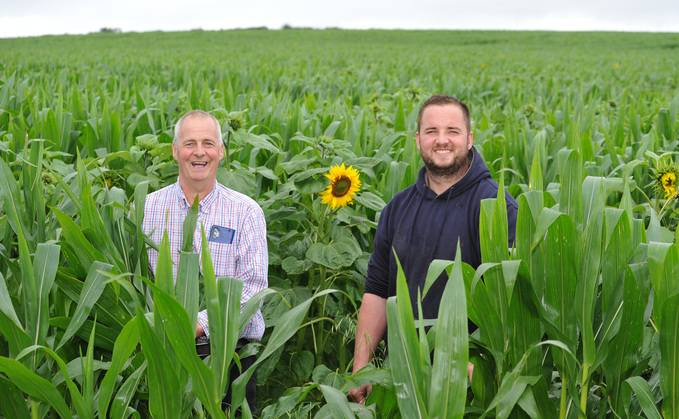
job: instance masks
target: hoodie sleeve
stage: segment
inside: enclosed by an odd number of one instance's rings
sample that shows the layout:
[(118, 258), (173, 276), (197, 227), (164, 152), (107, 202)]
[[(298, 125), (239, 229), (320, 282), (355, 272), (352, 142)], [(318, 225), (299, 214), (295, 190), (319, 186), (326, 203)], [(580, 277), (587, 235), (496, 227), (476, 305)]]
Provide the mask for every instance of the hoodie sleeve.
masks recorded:
[(368, 265), (365, 283), (365, 292), (373, 294), (383, 298), (388, 298), (389, 280), (389, 269), (391, 245), (391, 236), (389, 232), (390, 205), (386, 205), (380, 217), (377, 228), (374, 241), (374, 248)]
[(508, 230), (508, 246), (510, 249), (514, 246), (517, 217), (518, 211), (518, 204), (509, 192), (505, 191), (506, 200), (507, 206)]

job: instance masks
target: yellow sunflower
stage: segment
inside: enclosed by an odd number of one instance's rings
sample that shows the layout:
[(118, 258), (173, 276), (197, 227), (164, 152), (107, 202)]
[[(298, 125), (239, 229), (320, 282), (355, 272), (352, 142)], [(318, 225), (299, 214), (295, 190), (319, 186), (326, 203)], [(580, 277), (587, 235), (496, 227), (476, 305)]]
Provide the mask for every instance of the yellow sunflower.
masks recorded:
[(667, 164), (662, 164), (657, 168), (652, 170), (652, 175), (658, 194), (659, 195), (664, 194), (664, 198), (671, 199), (677, 194), (677, 178), (679, 174), (679, 165), (675, 165), (672, 161)]
[(665, 198), (668, 198), (676, 193), (676, 180), (677, 176), (675, 172), (668, 172), (663, 174), (661, 178), (661, 184), (665, 192)]
[(343, 207), (352, 202), (352, 198), (360, 189), (361, 184), (359, 178), (359, 172), (350, 165), (347, 169), (342, 162), (341, 166), (334, 166), (330, 168), (329, 173), (325, 175), (330, 181), (330, 185), (321, 193), (322, 199), (322, 203), (330, 205), (333, 210), (340, 207)]

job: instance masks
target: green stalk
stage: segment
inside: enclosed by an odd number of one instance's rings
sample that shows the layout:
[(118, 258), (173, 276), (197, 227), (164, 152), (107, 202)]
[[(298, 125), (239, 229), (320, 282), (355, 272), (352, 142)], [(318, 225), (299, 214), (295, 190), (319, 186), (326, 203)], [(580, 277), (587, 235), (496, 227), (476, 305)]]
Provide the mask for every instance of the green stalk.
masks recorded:
[(566, 418), (567, 396), (567, 381), (564, 379), (562, 379), (561, 399), (560, 402), (559, 418), (561, 419), (565, 419)]
[(30, 401), (31, 409), (31, 415), (32, 419), (37, 419), (39, 418), (38, 413), (38, 404), (33, 400)]
[(346, 372), (346, 349), (344, 343), (345, 345), (345, 339), (344, 337), (341, 339), (337, 339), (337, 351), (339, 354), (339, 371)]
[[(316, 353), (317, 365), (321, 365), (322, 361), (325, 344), (325, 340), (323, 338), (325, 334), (325, 328), (323, 324), (320, 324), (318, 333), (315, 333), (314, 336), (316, 342), (315, 347), (317, 352)], [(315, 292), (320, 292), (325, 290), (326, 286), (325, 287), (326, 269), (324, 266), (319, 266), (319, 284), (318, 288)], [(321, 305), (315, 304), (317, 308), (316, 316), (320, 318), (324, 315), (325, 302), (327, 298), (327, 294), (323, 300), (323, 304)]]
[(578, 418), (586, 418), (587, 394), (588, 396), (588, 381), (589, 377), (588, 376), (589, 364), (585, 363), (583, 365), (583, 373), (582, 377), (583, 377), (581, 393), (581, 397), (580, 404), (581, 410), (578, 414)]

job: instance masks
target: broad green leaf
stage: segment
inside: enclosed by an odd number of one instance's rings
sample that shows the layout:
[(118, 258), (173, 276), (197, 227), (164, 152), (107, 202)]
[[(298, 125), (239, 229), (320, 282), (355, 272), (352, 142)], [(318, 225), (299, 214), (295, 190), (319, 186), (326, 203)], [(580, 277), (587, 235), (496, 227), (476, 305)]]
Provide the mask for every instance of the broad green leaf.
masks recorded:
[(354, 418), (355, 416), (352, 411), (346, 396), (344, 393), (331, 386), (321, 384), (319, 386), (335, 418)]
[(175, 287), (176, 297), (181, 306), (185, 308), (188, 313), (195, 332), (199, 302), (199, 287), (200, 265), (199, 255), (195, 253), (180, 252), (180, 258), (177, 273), (177, 278)]
[(31, 396), (50, 404), (62, 418), (68, 418), (73, 417), (67, 406), (58, 390), (48, 381), (31, 371), (18, 361), (0, 356), (0, 370), (8, 376), (12, 382), (24, 392)]
[(27, 214), (21, 207), (22, 200), (19, 189), (11, 170), (5, 161), (0, 158), (0, 193), (2, 193), (2, 201), (4, 204), (4, 211), (12, 228), (17, 235), (22, 235), (25, 237), (29, 234)]
[[(130, 213), (130, 219), (125, 217), (126, 229), (131, 226), (134, 219), (134, 231), (129, 231), (135, 238), (133, 241), (134, 246), (133, 253), (133, 260), (139, 261), (138, 267), (143, 277), (149, 277), (148, 254), (144, 246), (145, 242), (144, 237), (145, 235), (142, 230), (142, 224), (144, 216), (144, 210), (148, 188), (148, 182), (141, 182), (135, 187), (134, 196), (134, 208)], [(158, 249), (157, 245), (151, 242), (153, 248)]]
[(418, 418), (428, 418), (427, 405), (429, 394), (428, 383), (430, 379), (431, 368), (423, 362), (414, 321), (414, 316), (405, 277), (397, 257), (398, 272), (397, 277), (397, 297), (390, 297), (387, 301), (387, 314), (389, 347), (395, 391), (398, 397), (399, 407), (402, 414), (407, 417)]
[(559, 169), (561, 185), (560, 208), (573, 219), (576, 226), (582, 225), (582, 192), (583, 172), (582, 161), (578, 152), (574, 150), (563, 149), (559, 151), (558, 156)]
[(19, 329), (23, 330), (23, 327), (18, 318), (12, 302), (10, 296), (6, 283), (5, 278), (0, 271), (0, 311)]
[[(147, 285), (153, 289), (156, 300), (156, 306), (161, 320), (166, 325), (165, 329), (168, 339), (181, 363), (189, 372), (193, 380), (193, 388), (196, 394), (213, 417), (223, 417), (219, 411), (223, 389), (217, 387), (218, 382), (216, 375), (197, 355), (195, 345), (194, 334), (189, 316), (185, 309), (173, 298), (150, 282), (146, 280)], [(214, 352), (211, 356), (214, 366)]]
[(228, 382), (229, 365), (238, 339), (238, 328), (229, 326), (239, 324), (240, 308), (240, 302), (244, 282), (231, 279), (220, 278), (216, 281), (208, 243), (203, 226), (201, 228), (202, 241), (202, 262), (205, 294), (209, 324), (212, 365), (214, 372), (215, 388), (221, 393), (225, 388)]
[(679, 294), (675, 294), (664, 301), (662, 307), (663, 322), (659, 328), (659, 343), (661, 355), (660, 368), (660, 387), (663, 395), (662, 412), (664, 417), (669, 418), (679, 417)]
[(428, 413), (433, 418), (462, 418), (465, 410), (466, 392), (467, 386), (468, 348), (467, 305), (464, 284), (460, 245), (458, 241), (454, 265), (440, 302), (436, 343), (432, 371), (428, 405)]
[[(648, 383), (641, 377), (636, 376), (628, 379), (625, 382), (632, 390), (637, 397), (637, 400), (647, 418), (652, 419), (661, 419), (661, 416), (657, 409), (652, 390)], [(625, 406), (629, 406), (631, 400), (627, 399), (625, 402)]]
[[(130, 313), (128, 308), (122, 302), (110, 284), (107, 284), (104, 289), (92, 310), (96, 314), (98, 321), (115, 330), (122, 330), (123, 326), (133, 317)], [(60, 290), (72, 300), (77, 303), (83, 290), (84, 283), (73, 277), (65, 270), (60, 269), (57, 271), (56, 282)]]
[(103, 254), (97, 250), (88, 240), (83, 233), (81, 229), (71, 218), (71, 217), (55, 208), (51, 208), (62, 228), (62, 234), (67, 242), (73, 249), (85, 271), (89, 271), (94, 261), (107, 262)]
[(0, 414), (7, 418), (26, 419), (30, 419), (30, 415), (24, 393), (11, 381), (4, 377), (0, 376), (0, 388), (4, 389), (0, 393)]
[[(503, 353), (505, 345), (503, 324), (488, 294), (485, 284), (481, 279), (484, 269), (499, 269), (500, 264), (482, 264), (475, 272), (471, 266), (463, 264), (465, 283), (466, 298), (468, 303), (467, 313), (470, 320), (479, 327), (480, 340), (497, 353)], [(473, 275), (473, 279), (466, 273), (469, 272)], [(500, 365), (503, 360), (499, 360)]]
[(14, 357), (26, 347), (31, 346), (31, 340), (24, 330), (11, 321), (4, 313), (0, 312), (0, 332), (7, 341), (8, 348), (10, 357)]
[(674, 245), (666, 243), (650, 242), (648, 246), (648, 266), (651, 281), (653, 285), (654, 293), (653, 312), (655, 321), (659, 328), (662, 328), (663, 315), (662, 306), (667, 298), (679, 292), (679, 282), (675, 280), (679, 275), (679, 258), (678, 251), (679, 247), (675, 243)]
[[(573, 303), (577, 285), (576, 269), (577, 263), (575, 259), (577, 243), (575, 225), (569, 216), (562, 214), (549, 227), (545, 240), (545, 270), (550, 273), (545, 280), (544, 310), (541, 317), (546, 328), (547, 335), (552, 339), (564, 341), (574, 352), (578, 336), (577, 319)], [(561, 375), (569, 378), (572, 365), (567, 357), (559, 349), (553, 348), (555, 364)], [(544, 209), (543, 214), (552, 210)]]
[(339, 239), (341, 240), (336, 240), (329, 244), (317, 243), (310, 246), (306, 253), (306, 257), (314, 263), (328, 267), (330, 269), (337, 269), (351, 265), (361, 254), (360, 250), (351, 241)]
[(121, 419), (129, 417), (128, 414), (128, 407), (143, 377), (147, 367), (147, 361), (144, 361), (127, 379), (121, 386), (114, 399), (111, 405), (111, 412), (109, 417), (112, 419)]
[(102, 272), (110, 272), (114, 266), (104, 263), (95, 261), (91, 266), (90, 270), (84, 284), (80, 295), (77, 306), (69, 324), (57, 348), (57, 351), (73, 337), (87, 319), (92, 309), (100, 297), (106, 285), (106, 277)]
[(216, 388), (220, 393), (225, 390), (229, 382), (229, 370), (235, 349), (240, 335), (239, 330), (235, 325), (240, 324), (240, 319), (241, 299), (243, 292), (243, 281), (239, 279), (220, 277), (217, 281), (217, 287), (220, 309), (219, 314), (222, 318), (221, 323), (224, 329), (219, 329), (211, 328), (210, 339), (211, 350), (212, 370), (215, 375), (215, 384)]
[[(498, 263), (509, 258), (508, 245), (508, 236), (506, 200), (504, 194), (504, 190), (501, 184), (496, 199), (482, 199), (479, 220), (479, 230), (481, 255), (483, 263)], [(508, 295), (512, 292), (506, 288), (501, 271), (497, 270), (490, 270), (483, 276), (487, 291), (494, 308), (503, 325), (503, 331), (507, 326)]]
[(128, 360), (130, 356), (139, 343), (139, 338), (138, 319), (136, 316), (125, 325), (116, 340), (111, 358), (111, 364), (102, 381), (101, 380), (98, 404), (98, 411), (100, 415), (106, 415), (110, 401), (115, 389), (117, 379), (125, 364)]
[[(275, 294), (277, 292), (270, 288), (264, 288), (256, 294), (249, 299), (243, 307), (240, 317), (240, 324), (239, 331), (238, 335), (240, 336), (243, 332), (249, 323), (252, 318), (260, 308), (260, 306), (265, 297), (271, 294)], [(309, 290), (306, 287), (305, 290)]]
[(380, 387), (391, 389), (393, 388), (393, 384), (391, 371), (387, 369), (379, 369), (369, 364), (358, 372), (350, 376), (345, 378), (345, 383), (341, 391), (346, 391), (367, 384), (379, 384)]
[(422, 293), (422, 298), (425, 298), (429, 289), (444, 270), (447, 270), (448, 275), (450, 275), (451, 268), (454, 263), (453, 261), (436, 259), (430, 263), (425, 280), (425, 284)]
[(540, 154), (541, 148), (544, 148), (544, 140), (539, 138), (538, 142), (539, 146), (535, 148), (535, 150), (531, 166), (529, 188), (530, 191), (543, 191), (543, 181), (542, 166), (540, 160)]
[(232, 396), (233, 406), (238, 406), (242, 405), (245, 399), (245, 385), (254, 372), (255, 369), (284, 344), (295, 334), (302, 323), (313, 300), (328, 294), (339, 291), (328, 289), (315, 294), (310, 298), (302, 302), (278, 318), (274, 325), (274, 329), (264, 350), (258, 355), (257, 360), (250, 369), (244, 372), (232, 382)]
[(142, 350), (148, 363), (147, 375), (149, 392), (149, 411), (154, 417), (173, 418), (178, 418), (181, 411), (181, 403), (183, 390), (180, 388), (175, 366), (171, 364), (167, 352), (141, 312), (137, 309), (137, 313), (140, 339), (142, 344)]
[[(96, 317), (95, 319), (95, 327), (93, 327), (88, 342), (82, 377), (82, 389), (83, 405), (87, 400), (87, 409), (90, 410), (94, 408), (94, 351), (95, 344), (94, 339), (96, 327)], [(92, 413), (91, 415), (86, 415), (87, 410), (79, 411), (80, 417), (94, 417)]]
[(359, 205), (366, 207), (375, 211), (382, 211), (386, 204), (383, 199), (376, 195), (368, 191), (364, 191), (354, 197), (353, 200)]
[(482, 419), (495, 410), (497, 418), (507, 418), (522, 395), (528, 385), (533, 386), (537, 384), (542, 377), (540, 376), (527, 376), (519, 375), (526, 361), (531, 352), (542, 346), (549, 345), (559, 349), (572, 360), (575, 358), (566, 345), (561, 342), (552, 340), (547, 340), (539, 343), (530, 348), (515, 367), (502, 378), (502, 382), (498, 391), (493, 400), (489, 405), (481, 417)]
[(530, 269), (533, 287), (535, 293), (541, 299), (544, 292), (544, 243), (541, 241), (534, 249), (532, 246), (540, 213), (544, 207), (544, 196), (542, 191), (530, 191), (519, 196), (519, 208), (517, 216), (517, 221), (515, 239), (515, 244), (517, 252), (517, 257), (526, 261)]
[[(512, 365), (517, 365), (530, 348), (541, 341), (543, 335), (538, 306), (539, 302), (536, 298), (531, 285), (531, 280), (526, 263), (521, 260), (521, 268), (518, 273), (511, 297), (508, 316), (510, 330), (509, 349), (509, 359)], [(526, 376), (533, 376), (541, 374), (542, 353), (534, 349), (525, 364), (525, 368), (521, 373)]]
[(199, 198), (197, 194), (191, 207), (184, 221), (182, 231), (182, 252), (193, 252), (193, 247), (194, 235), (196, 228), (198, 216)]
[(82, 208), (80, 212), (81, 226), (83, 231), (89, 231), (89, 234), (93, 239), (89, 241), (97, 244), (97, 249), (101, 249), (107, 262), (117, 267), (118, 270), (122, 272), (126, 271), (126, 267), (121, 256), (111, 238), (98, 211), (92, 195), (90, 182), (85, 187), (81, 196)]
[(624, 277), (624, 272), (627, 265), (631, 260), (635, 247), (632, 238), (632, 234), (631, 225), (628, 217), (623, 210), (610, 208), (606, 208), (604, 221), (605, 223), (605, 245), (601, 271), (602, 293), (601, 299), (602, 303), (602, 311), (606, 311), (611, 304), (617, 305), (617, 301), (612, 300), (613, 295), (615, 290)]
[(643, 345), (644, 323), (644, 312), (648, 303), (650, 288), (644, 289), (639, 287), (638, 283), (647, 280), (638, 269), (628, 266), (624, 279), (624, 292), (622, 302), (622, 313), (619, 331), (610, 343), (610, 348), (607, 355), (603, 361), (603, 366), (606, 373), (607, 393), (612, 408), (617, 412), (622, 412), (623, 395), (622, 391), (623, 383), (630, 375), (640, 360)]
[(603, 229), (604, 205), (603, 178), (587, 177), (582, 185), (583, 215), (583, 233), (580, 240), (577, 258), (577, 286), (574, 300), (575, 310), (581, 335), (583, 350), (583, 363), (589, 367), (593, 364), (595, 356), (595, 348), (593, 326), (594, 307), (599, 279), (602, 253), (603, 249), (603, 239), (602, 235)]

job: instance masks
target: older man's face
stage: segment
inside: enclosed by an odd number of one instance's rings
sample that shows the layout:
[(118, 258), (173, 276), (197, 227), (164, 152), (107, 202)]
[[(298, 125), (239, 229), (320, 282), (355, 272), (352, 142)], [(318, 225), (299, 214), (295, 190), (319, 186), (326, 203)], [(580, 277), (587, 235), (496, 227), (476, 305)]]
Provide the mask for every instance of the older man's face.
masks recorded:
[(195, 116), (187, 119), (182, 122), (180, 131), (176, 144), (173, 144), (173, 155), (179, 166), (179, 180), (182, 187), (197, 191), (213, 185), (216, 179), (216, 174), (219, 162), (223, 157), (223, 143), (217, 132), (214, 121), (209, 118), (201, 116)]

